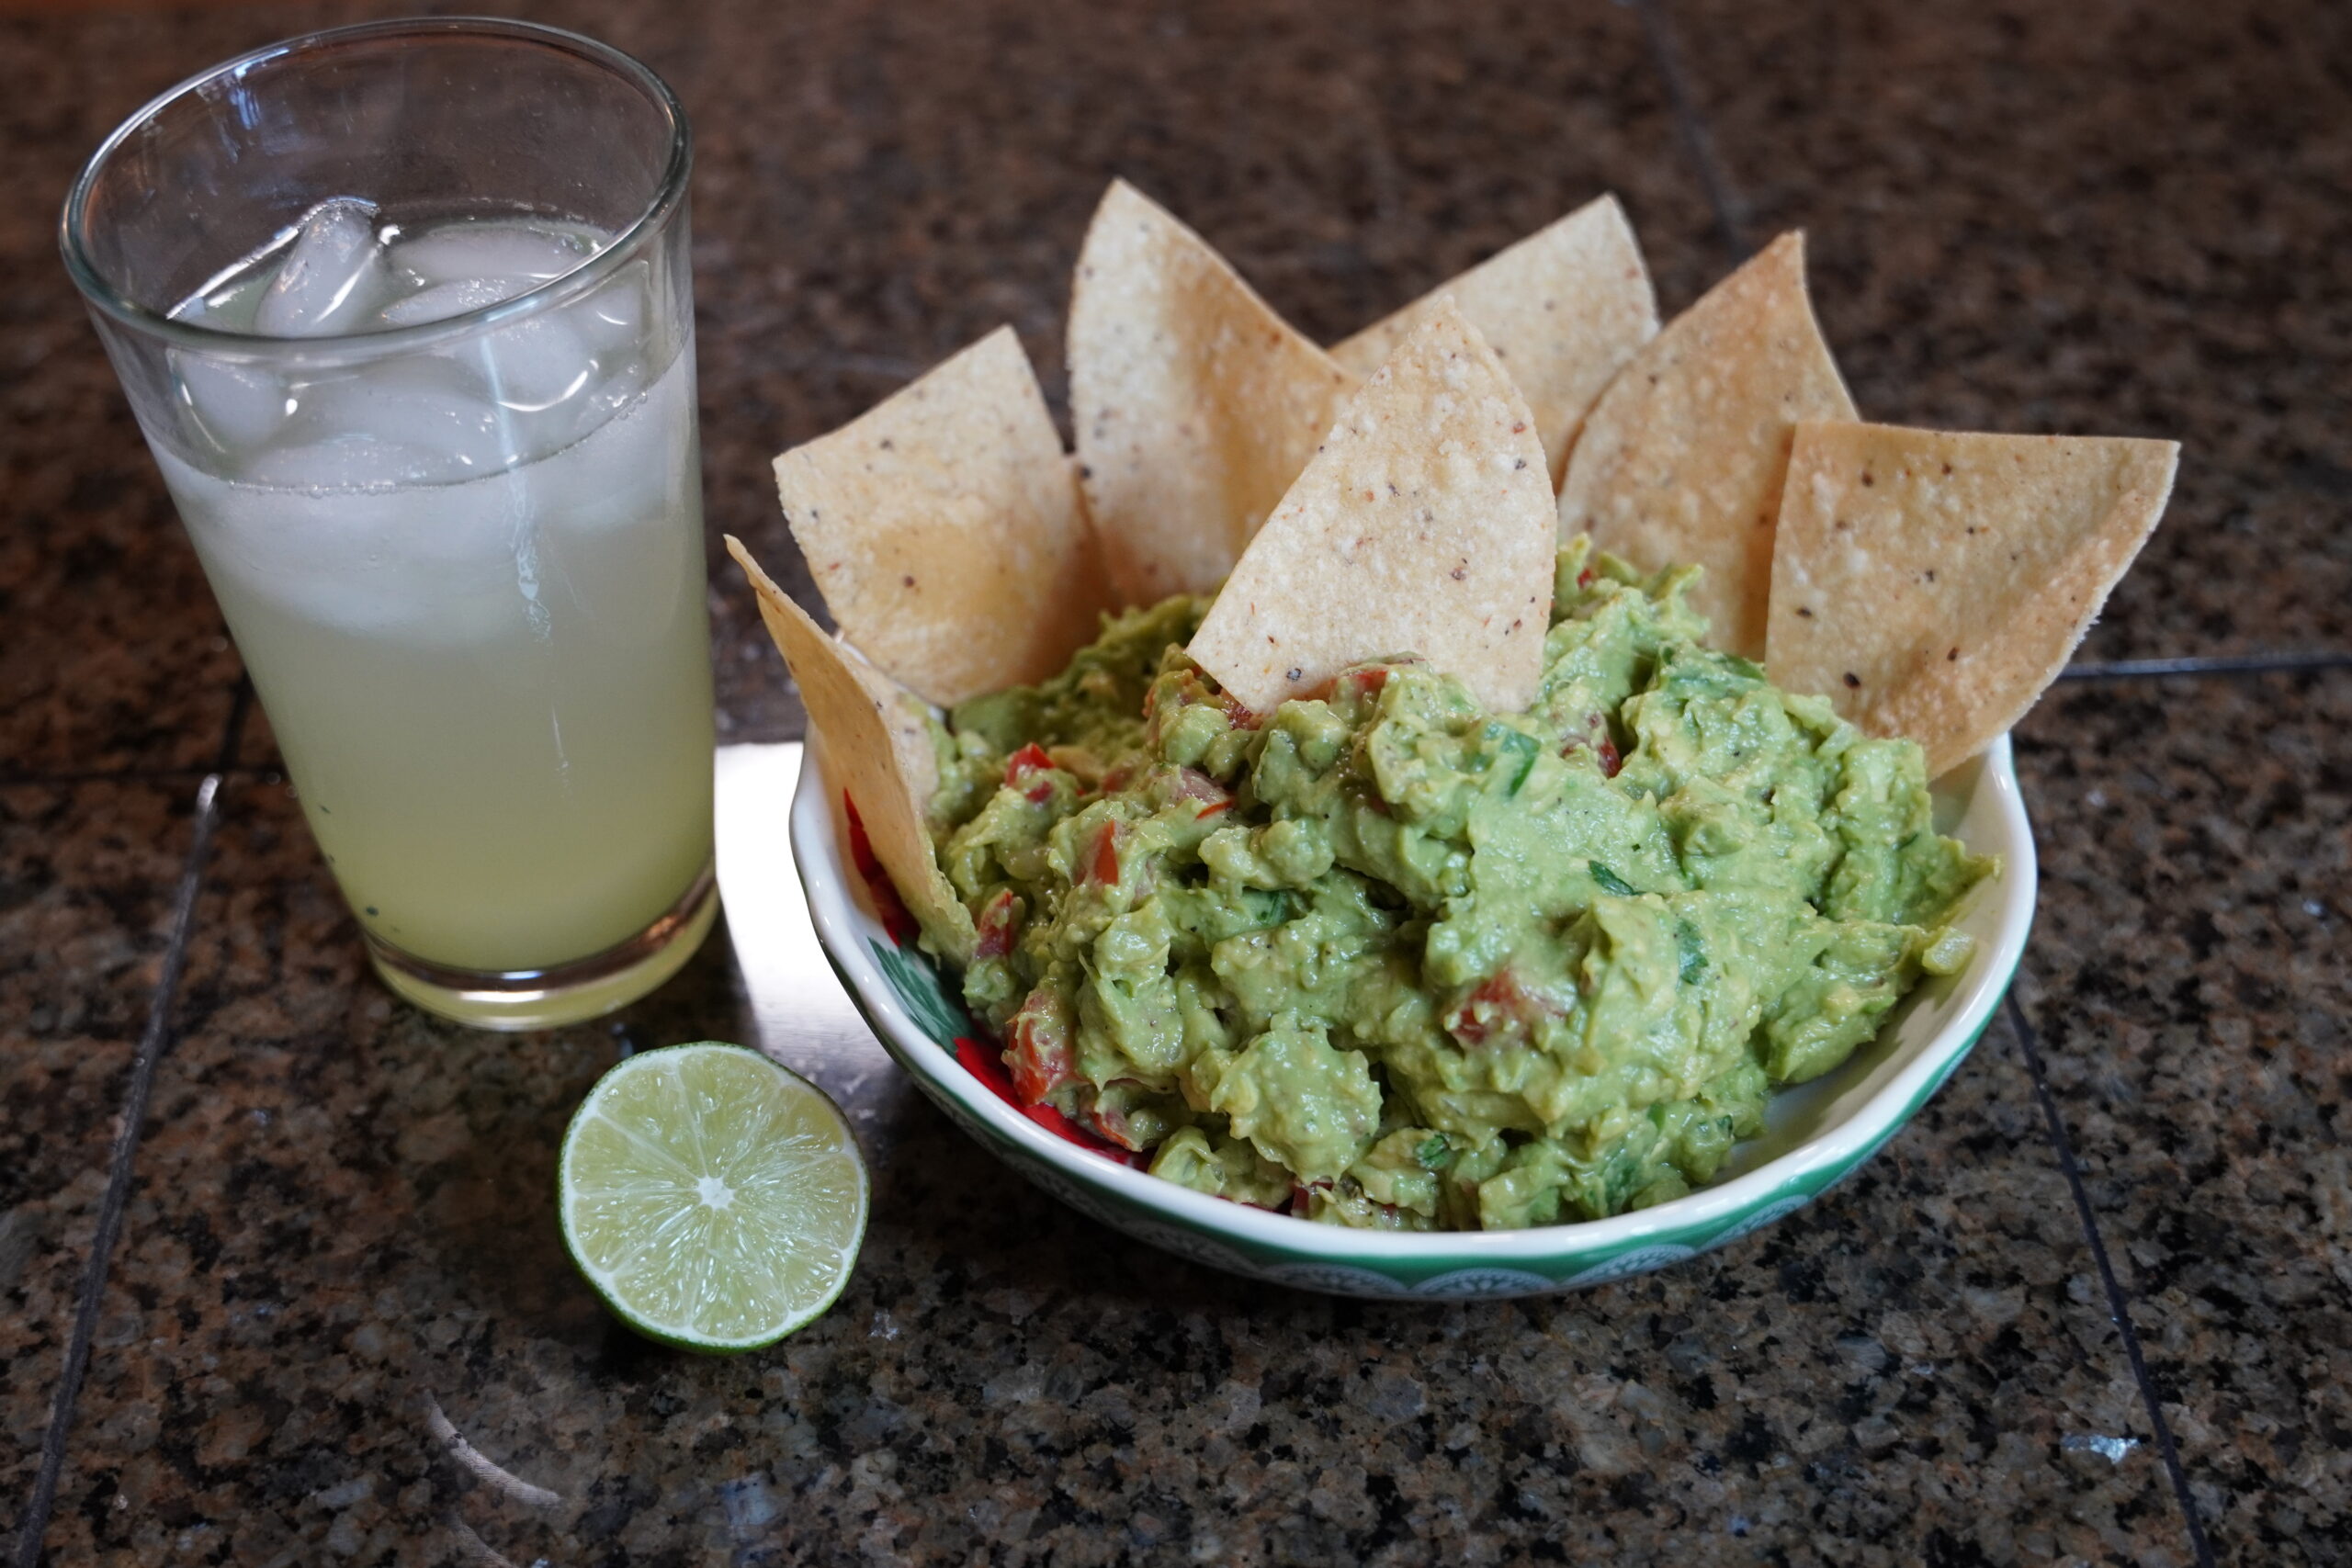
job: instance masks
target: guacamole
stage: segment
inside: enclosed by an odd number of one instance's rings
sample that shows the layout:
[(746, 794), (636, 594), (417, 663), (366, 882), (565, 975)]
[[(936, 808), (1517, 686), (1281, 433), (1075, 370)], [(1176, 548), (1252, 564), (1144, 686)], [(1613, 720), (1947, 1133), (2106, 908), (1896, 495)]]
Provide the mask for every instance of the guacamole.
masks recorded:
[(1389, 1229), (1508, 1228), (1611, 1214), (1679, 1195), (1713, 1177), (1736, 1141), (1758, 1131), (1769, 1093), (1840, 1065), (1923, 974), (1957, 971), (1970, 942), (1944, 923), (1957, 898), (1992, 868), (1933, 829), (1920, 748), (1863, 736), (1821, 700), (1778, 691), (1753, 662), (1702, 646), (1706, 624), (1684, 604), (1692, 569), (1644, 577), (1577, 539), (1561, 552), (1539, 696), (1526, 713), (1486, 713), (1455, 680), (1407, 653), (1351, 667), (1319, 695), (1250, 713), (1182, 654), (1209, 602), (1182, 596), (1118, 616), (1054, 679), (962, 703), (935, 733), (943, 782), (931, 810), (939, 862), (980, 933), (963, 993), (998, 1041), (1016, 1095), (1149, 1160), (1153, 1174), (1217, 1196), (1342, 1224)]

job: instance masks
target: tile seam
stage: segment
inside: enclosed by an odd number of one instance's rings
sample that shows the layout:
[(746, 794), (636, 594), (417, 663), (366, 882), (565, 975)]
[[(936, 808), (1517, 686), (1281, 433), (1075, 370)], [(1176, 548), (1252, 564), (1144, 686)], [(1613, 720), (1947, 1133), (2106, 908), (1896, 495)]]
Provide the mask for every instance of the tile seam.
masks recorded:
[(2215, 1568), (2216, 1561), (2203, 1529), (2201, 1520), (2129, 1310), (2129, 1297), (2115, 1272), (2063, 1117), (2048, 1081), (2035, 1032), (2013, 987), (2005, 999), (2006, 1010), (2045, 1120), (2046, 1134), (2065, 1179), (2099, 1275), (2110, 1315), (2121, 1340), (2178, 1507), (2181, 1511), (2196, 1562), (2207, 1568)]
[[(2046, 1132), (2075, 1201), (2079, 1224), (2096, 1259), (2112, 1318), (2120, 1333), (2197, 1562), (2210, 1568), (2215, 1562), (2128, 1310), (2128, 1301), (2113, 1268), (2059, 1111), (2047, 1081), (2035, 1036), (2012, 987), (2006, 999), (2007, 1010), (2045, 1119)], [(1737, 197), (1715, 149), (1711, 129), (1696, 106), (1662, 0), (1617, 0), (1636, 12), (1688, 154), (1709, 201), (1723, 243), (1736, 265), (1748, 255)], [(2338, 662), (2352, 664), (2352, 653), (2199, 660), (2118, 661), (2062, 670), (2061, 677), (2081, 680), (2152, 678), (2188, 674), (2245, 675), (2287, 669), (2327, 669)]]
[(109, 1159), (107, 1179), (43, 1438), (34, 1485), (19, 1522), (14, 1559), (17, 1568), (38, 1568), (68, 1447), (114, 1249), (120, 1238), (135, 1160), (157, 1064), (172, 1040), (170, 1022), (186, 965), (204, 868), (220, 816), (220, 795), (226, 777), (233, 771), (251, 694), (250, 682), (240, 677), (224, 727), (218, 756), (198, 787), (191, 840), (175, 888), (170, 936), (126, 1089)]
[(2352, 668), (2352, 650), (2310, 650), (2296, 652), (2181, 657), (2074, 663), (2060, 670), (2058, 680), (2080, 681), (2245, 676), (2281, 672), (2319, 671)]

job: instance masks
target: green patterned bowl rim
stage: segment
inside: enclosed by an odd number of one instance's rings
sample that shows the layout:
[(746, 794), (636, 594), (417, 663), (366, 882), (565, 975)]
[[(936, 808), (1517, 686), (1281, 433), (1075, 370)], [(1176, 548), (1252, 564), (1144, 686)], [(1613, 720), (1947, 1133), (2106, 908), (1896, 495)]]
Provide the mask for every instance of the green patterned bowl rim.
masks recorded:
[(2038, 863), (2007, 736), (1935, 784), (1938, 827), (2003, 862), (2003, 874), (1971, 893), (1955, 922), (1978, 938), (1977, 954), (1961, 976), (1927, 982), (1893, 1014), (1877, 1040), (1838, 1073), (1775, 1098), (1776, 1110), (1794, 1095), (1810, 1096), (1806, 1134), (1765, 1155), (1735, 1155), (1736, 1173), (1679, 1199), (1607, 1219), (1498, 1233), (1387, 1233), (1346, 1229), (1228, 1202), (1162, 1180), (1054, 1136), (1007, 1104), (956, 1061), (956, 1036), (980, 1037), (936, 965), (912, 944), (898, 946), (849, 863), (839, 789), (823, 787), (822, 747), (811, 736), (791, 813), (791, 845), (820, 942), (854, 1003), (895, 1060), (967, 1132), (1037, 1184), (1082, 1212), (1179, 1255), (1238, 1273), (1344, 1294), (1445, 1298), (1535, 1293), (1600, 1282), (1676, 1262), (1751, 1233), (1796, 1210), (1875, 1153), (1956, 1069), (1988, 1024), (2018, 966), (2034, 913)]

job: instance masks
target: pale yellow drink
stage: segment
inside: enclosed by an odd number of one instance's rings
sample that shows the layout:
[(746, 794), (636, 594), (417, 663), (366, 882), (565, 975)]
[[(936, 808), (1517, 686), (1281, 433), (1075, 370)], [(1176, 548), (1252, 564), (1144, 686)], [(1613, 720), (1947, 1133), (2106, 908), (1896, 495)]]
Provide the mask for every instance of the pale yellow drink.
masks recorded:
[[(645, 306), (616, 289), (594, 316), (530, 325), (532, 336), (293, 387), (285, 421), (241, 385), (185, 367), (192, 407), (228, 432), (203, 468), (160, 447), (157, 457), (270, 719), (312, 831), (353, 908), (373, 939), (415, 959), (466, 971), (522, 972), (574, 964), (629, 941), (674, 908), (710, 863), (713, 726), (691, 344), (656, 367), (632, 334)], [(249, 313), (254, 288), (243, 281), (213, 295), (215, 313)], [(515, 243), (594, 245), (575, 231), (523, 235)]]
[[(480, 970), (523, 970), (580, 959), (630, 938), (671, 907), (711, 855), (712, 705), (689, 355), (681, 355), (650, 394), (575, 446), (539, 462), (456, 486), (379, 494), (314, 496), (211, 479), (165, 456), (165, 473), (276, 733), (314, 835), (363, 925), (393, 946), (437, 964)], [(272, 511), (320, 535), (318, 571), (288, 541), (254, 537)], [(280, 558), (240, 559), (248, 542)]]

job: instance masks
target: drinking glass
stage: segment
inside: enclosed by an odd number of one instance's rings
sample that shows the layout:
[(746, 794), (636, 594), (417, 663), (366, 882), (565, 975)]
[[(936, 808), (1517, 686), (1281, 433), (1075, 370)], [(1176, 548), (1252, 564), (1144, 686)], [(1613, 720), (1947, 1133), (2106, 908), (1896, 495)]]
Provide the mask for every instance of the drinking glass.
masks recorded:
[(173, 88), (119, 128), (82, 172), (63, 213), (61, 243), (266, 710), (306, 816), (386, 985), (430, 1011), (493, 1029), (543, 1027), (596, 1014), (642, 996), (684, 964), (711, 927), (713, 715), (701, 523), (686, 197), (692, 139), (675, 96), (641, 63), (578, 35), (508, 21), (421, 19), (337, 28), (257, 50)]

